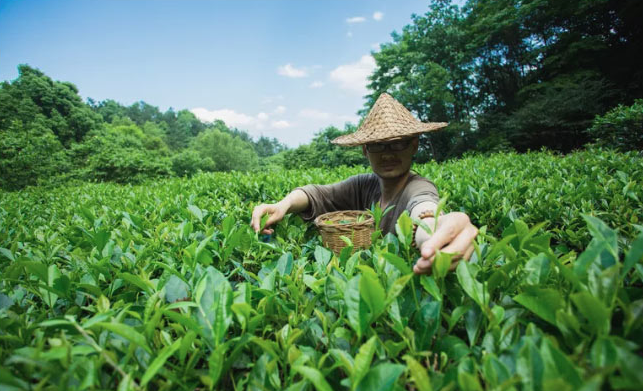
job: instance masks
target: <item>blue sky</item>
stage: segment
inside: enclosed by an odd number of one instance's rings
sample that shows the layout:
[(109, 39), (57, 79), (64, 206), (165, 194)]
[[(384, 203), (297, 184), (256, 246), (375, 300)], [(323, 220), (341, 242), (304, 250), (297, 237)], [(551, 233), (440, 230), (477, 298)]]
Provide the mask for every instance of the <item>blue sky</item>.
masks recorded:
[(291, 147), (309, 142), (316, 132), (329, 125), (343, 127), (344, 123), (358, 121), (356, 113), (364, 104), (366, 77), (375, 65), (370, 53), (379, 48), (379, 44), (392, 41), (391, 33), (410, 23), (412, 14), (425, 14), (429, 1), (406, 0), (386, 1), (346, 0), (342, 1), (300, 0), (194, 0), (174, 1), (96, 0), (22, 1), (0, 0), (0, 80), (11, 80), (17, 77), (17, 64), (25, 63), (38, 68), (54, 79), (76, 83), (82, 97), (98, 100), (113, 99), (127, 105), (141, 99), (160, 108), (189, 109), (204, 120), (222, 119), (230, 126), (245, 130), (255, 137), (262, 135), (277, 138)]

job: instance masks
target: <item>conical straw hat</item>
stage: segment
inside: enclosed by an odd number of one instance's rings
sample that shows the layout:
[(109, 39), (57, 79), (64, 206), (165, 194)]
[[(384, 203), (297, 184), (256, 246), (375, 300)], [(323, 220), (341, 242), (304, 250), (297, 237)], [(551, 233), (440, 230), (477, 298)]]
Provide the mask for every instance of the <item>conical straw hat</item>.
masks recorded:
[(449, 124), (442, 122), (435, 122), (424, 123), (418, 120), (401, 104), (390, 95), (386, 93), (382, 93), (377, 100), (358, 130), (353, 133), (335, 138), (331, 143), (344, 146), (354, 146), (372, 143), (389, 141), (409, 137), (423, 133), (437, 130)]

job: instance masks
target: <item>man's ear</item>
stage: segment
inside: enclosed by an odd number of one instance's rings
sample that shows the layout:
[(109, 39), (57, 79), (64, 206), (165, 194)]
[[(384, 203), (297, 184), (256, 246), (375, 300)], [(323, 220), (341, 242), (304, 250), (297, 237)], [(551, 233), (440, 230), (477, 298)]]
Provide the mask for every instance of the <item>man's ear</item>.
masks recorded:
[(412, 141), (412, 145), (413, 147), (412, 152), (413, 150), (412, 155), (416, 155), (414, 154), (417, 153), (419, 146), (419, 137), (414, 137)]

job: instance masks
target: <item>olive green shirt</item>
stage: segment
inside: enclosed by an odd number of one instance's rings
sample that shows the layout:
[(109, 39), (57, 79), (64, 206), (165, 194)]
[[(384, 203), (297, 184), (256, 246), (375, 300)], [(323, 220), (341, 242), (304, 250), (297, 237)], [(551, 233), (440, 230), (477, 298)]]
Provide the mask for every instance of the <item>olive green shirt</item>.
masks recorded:
[[(381, 196), (381, 191), (378, 177), (373, 173), (356, 175), (338, 183), (326, 185), (307, 185), (299, 188), (309, 197), (309, 208), (299, 214), (304, 220), (309, 221), (324, 213), (342, 210), (362, 210), (369, 209), (374, 204), (379, 203)], [(380, 227), (384, 233), (394, 233), (397, 220), (406, 209), (410, 214), (415, 205), (428, 201), (437, 204), (439, 200), (438, 192), (436, 186), (429, 180), (411, 172), (404, 189), (388, 204), (394, 208), (384, 216), (380, 223)]]

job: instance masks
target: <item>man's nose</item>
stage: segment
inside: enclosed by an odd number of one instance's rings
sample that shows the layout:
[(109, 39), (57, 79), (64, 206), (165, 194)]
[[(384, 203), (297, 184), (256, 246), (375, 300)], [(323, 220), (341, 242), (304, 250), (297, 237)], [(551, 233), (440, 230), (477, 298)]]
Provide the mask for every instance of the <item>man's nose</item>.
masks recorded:
[(381, 153), (381, 158), (384, 160), (388, 160), (395, 159), (396, 157), (395, 153), (391, 150), (390, 149), (386, 149), (385, 151)]

